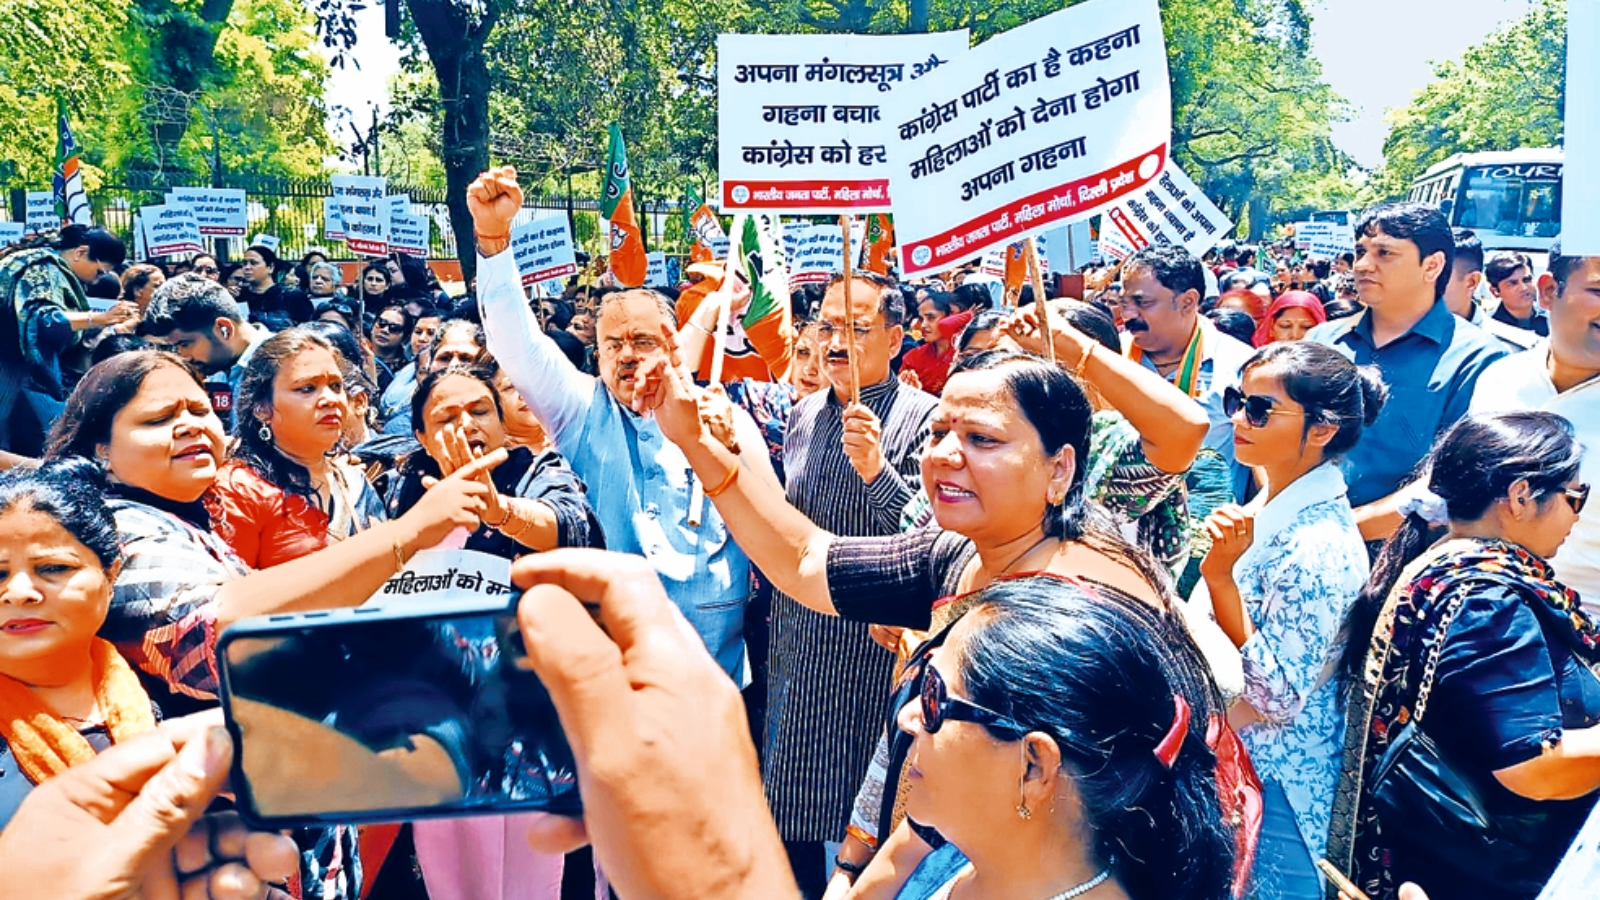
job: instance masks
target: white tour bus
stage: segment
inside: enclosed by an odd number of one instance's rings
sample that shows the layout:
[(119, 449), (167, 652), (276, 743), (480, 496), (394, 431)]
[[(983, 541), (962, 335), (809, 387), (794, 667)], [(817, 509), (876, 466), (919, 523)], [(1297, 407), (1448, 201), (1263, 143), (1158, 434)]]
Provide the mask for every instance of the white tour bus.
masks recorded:
[(1544, 254), (1560, 231), (1561, 187), (1563, 168), (1563, 150), (1556, 148), (1521, 148), (1517, 150), (1458, 154), (1430, 168), (1413, 184), (1407, 199), (1439, 205), (1454, 227), (1470, 228), (1481, 240), (1486, 251), (1505, 249)]

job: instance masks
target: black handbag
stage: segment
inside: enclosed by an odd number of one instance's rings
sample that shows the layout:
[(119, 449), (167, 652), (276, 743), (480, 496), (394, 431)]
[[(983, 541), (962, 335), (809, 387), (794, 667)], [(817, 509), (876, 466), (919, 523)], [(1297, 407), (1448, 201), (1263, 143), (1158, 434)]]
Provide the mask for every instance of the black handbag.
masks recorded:
[(1486, 892), (1533, 896), (1540, 890), (1565, 842), (1549, 833), (1550, 813), (1510, 814), (1490, 810), (1480, 785), (1447, 757), (1413, 719), (1394, 737), (1374, 771), (1372, 792), (1386, 839), (1399, 846), (1403, 854), (1427, 857), (1438, 866), (1471, 873), (1482, 882)]
[(1437, 867), (1472, 873), (1488, 893), (1534, 896), (1538, 893), (1566, 844), (1550, 812), (1508, 812), (1490, 807), (1482, 777), (1453, 761), (1421, 727), (1443, 646), (1443, 639), (1461, 605), (1459, 601), (1443, 609), (1432, 625), (1441, 639), (1434, 641), (1421, 674), (1417, 703), (1409, 721), (1394, 735), (1373, 773), (1371, 792), (1385, 838), (1407, 856), (1425, 858)]

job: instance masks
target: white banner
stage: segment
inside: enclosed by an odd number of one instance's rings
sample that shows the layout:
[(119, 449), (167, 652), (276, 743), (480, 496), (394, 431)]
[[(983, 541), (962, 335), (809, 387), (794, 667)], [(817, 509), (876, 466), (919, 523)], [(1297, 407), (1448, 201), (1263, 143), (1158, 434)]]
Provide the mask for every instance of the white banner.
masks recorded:
[[(785, 224), (784, 235), (789, 266), (789, 282), (791, 286), (813, 283), (826, 283), (835, 275), (843, 272), (843, 235), (839, 226), (834, 224), (816, 225)], [(858, 260), (865, 239), (866, 223), (864, 219), (852, 219), (851, 239), (852, 251)]]
[(333, 197), (323, 198), (324, 230), (324, 238), (333, 241), (344, 241), (346, 236), (337, 198)]
[(647, 272), (644, 285), (650, 287), (656, 287), (669, 286), (666, 262), (666, 256), (664, 252), (651, 252), (647, 255)]
[(414, 212), (409, 195), (405, 194), (399, 194), (395, 195), (388, 195), (386, 199), (389, 205), (391, 217), (395, 216), (410, 215)]
[(168, 207), (181, 205), (189, 207), (198, 223), (202, 235), (221, 237), (243, 237), (247, 232), (248, 223), (246, 191), (238, 189), (221, 189), (190, 187), (176, 187), (168, 190), (164, 198)]
[(1106, 210), (1104, 228), (1118, 233), (1123, 243), (1137, 250), (1153, 245), (1180, 245), (1197, 257), (1202, 256), (1232, 231), (1234, 223), (1206, 197), (1199, 187), (1175, 165), (1170, 164), (1160, 177), (1144, 189), (1126, 197)]
[(478, 600), (485, 595), (509, 597), (516, 589), (511, 585), (509, 560), (479, 551), (435, 548), (416, 552), (407, 562), (403, 570), (392, 577), (369, 599), (368, 603), (408, 602), (423, 600), (442, 603)]
[(1571, 0), (1568, 4), (1568, 51), (1566, 77), (1563, 207), (1561, 213), (1561, 252), (1567, 256), (1600, 256), (1600, 0)]
[(347, 246), (352, 252), (385, 256), (389, 252), (391, 204), (386, 197), (386, 178), (377, 176), (335, 175), (330, 178), (337, 203)]
[(994, 246), (985, 251), (980, 260), (979, 273), (995, 278), (1003, 279), (1006, 272), (1006, 255), (1009, 246)]
[(578, 272), (573, 243), (565, 213), (558, 213), (537, 219), (513, 229), (511, 233), (511, 245), (524, 288), (529, 287), (539, 282), (574, 274)]
[(755, 210), (809, 213), (887, 211), (890, 207), (886, 149), (899, 122), (889, 108), (912, 83), (968, 52), (968, 33), (963, 30), (936, 34), (877, 36), (838, 34), (816, 35), (721, 35), (718, 39), (718, 110), (720, 206), (723, 212)]
[(24, 237), (25, 226), (23, 222), (0, 221), (0, 248), (19, 241)]
[(1307, 222), (1297, 223), (1295, 233), (1295, 245), (1297, 249), (1305, 250), (1309, 256), (1327, 259), (1335, 258), (1341, 253), (1355, 251), (1355, 237), (1353, 227), (1331, 222)]
[(157, 257), (188, 253), (199, 253), (204, 251), (203, 241), (198, 222), (191, 208), (186, 204), (163, 204), (140, 207), (140, 217), (145, 236), (145, 242), (150, 256)]
[(1165, 167), (1170, 145), (1171, 99), (1160, 14), (1156, 0), (1091, 0), (997, 36), (906, 89), (895, 97), (896, 139), (889, 143), (890, 178), (902, 277), (939, 271), (980, 255), (985, 250), (1092, 214), (1153, 182)]
[(395, 212), (391, 214), (390, 247), (391, 251), (425, 258), (430, 254), (431, 236), (431, 219), (424, 215)]
[(30, 191), (26, 193), (25, 232), (31, 235), (44, 233), (60, 228), (61, 220), (56, 214), (52, 191)]
[(276, 253), (281, 244), (281, 239), (277, 236), (264, 233), (259, 233), (254, 236), (250, 242), (251, 246), (257, 245), (264, 246)]

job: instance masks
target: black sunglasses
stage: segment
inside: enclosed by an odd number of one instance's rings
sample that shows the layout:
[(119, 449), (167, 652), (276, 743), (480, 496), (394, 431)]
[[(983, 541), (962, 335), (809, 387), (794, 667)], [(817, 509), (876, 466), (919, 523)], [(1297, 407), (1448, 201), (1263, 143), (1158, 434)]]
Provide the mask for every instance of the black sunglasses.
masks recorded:
[(1590, 484), (1584, 483), (1571, 488), (1564, 488), (1563, 495), (1575, 515), (1581, 514), (1586, 505), (1590, 492)]
[(967, 701), (950, 696), (946, 684), (936, 668), (928, 664), (923, 680), (920, 699), (924, 731), (930, 735), (937, 733), (946, 721), (964, 721), (982, 725), (1013, 734), (1012, 739), (1018, 739), (1027, 734), (1030, 729), (1018, 722), (997, 712)]
[(1264, 395), (1246, 395), (1238, 388), (1232, 386), (1225, 388), (1223, 395), (1223, 409), (1230, 419), (1243, 410), (1245, 415), (1245, 420), (1251, 427), (1258, 428), (1266, 427), (1272, 415), (1292, 416), (1303, 416), (1305, 412), (1298, 412), (1274, 409), (1275, 399)]
[(388, 332), (397, 333), (402, 333), (405, 329), (404, 323), (396, 323), (380, 319), (375, 322), (374, 327)]

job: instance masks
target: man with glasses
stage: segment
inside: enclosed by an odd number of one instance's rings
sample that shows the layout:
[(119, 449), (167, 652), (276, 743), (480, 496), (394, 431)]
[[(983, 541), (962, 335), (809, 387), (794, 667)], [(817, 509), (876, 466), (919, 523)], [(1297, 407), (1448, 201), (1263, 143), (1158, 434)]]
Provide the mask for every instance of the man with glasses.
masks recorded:
[[(478, 247), (478, 299), (489, 349), (559, 449), (586, 484), (609, 548), (648, 558), (674, 601), (725, 671), (742, 687), (747, 678), (743, 631), (744, 612), (752, 588), (749, 558), (731, 539), (719, 513), (706, 497), (727, 487), (708, 484), (696, 491), (692, 470), (681, 450), (664, 437), (654, 417), (635, 414), (633, 404), (645, 366), (676, 354), (674, 312), (667, 298), (645, 288), (607, 294), (597, 315), (598, 378), (577, 371), (541, 328), (528, 303), (509, 244), (512, 221), (524, 198), (513, 168), (506, 167), (482, 173), (467, 191)], [(777, 485), (760, 431), (746, 413), (735, 408), (724, 435), (728, 446), (742, 456), (746, 477), (762, 477)]]
[[(1548, 315), (1550, 337), (1530, 349), (1501, 359), (1484, 370), (1471, 398), (1470, 413), (1536, 409), (1560, 414), (1573, 425), (1580, 443), (1586, 448), (1581, 475), (1586, 484), (1600, 483), (1600, 256), (1562, 256), (1559, 240), (1551, 249), (1548, 270), (1537, 279), (1540, 304)], [(1578, 522), (1551, 562), (1559, 580), (1578, 591), (1591, 613), (1600, 613), (1600, 505), (1582, 507)]]
[[(798, 401), (789, 417), (784, 442), (787, 500), (820, 527), (838, 535), (878, 536), (898, 533), (901, 512), (920, 489), (920, 460), (938, 400), (899, 381), (891, 367), (901, 343), (907, 302), (894, 282), (872, 273), (858, 273), (847, 286), (840, 275), (827, 287), (815, 327), (829, 388)], [(820, 615), (777, 590), (773, 593), (764, 778), (767, 796), (804, 894), (821, 895), (834, 856), (825, 846), (842, 838), (881, 730), (883, 698), (891, 691), (895, 657), (872, 640), (867, 624)], [(861, 401), (853, 403), (848, 341), (854, 341)]]

